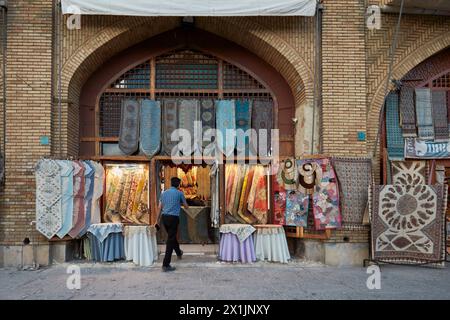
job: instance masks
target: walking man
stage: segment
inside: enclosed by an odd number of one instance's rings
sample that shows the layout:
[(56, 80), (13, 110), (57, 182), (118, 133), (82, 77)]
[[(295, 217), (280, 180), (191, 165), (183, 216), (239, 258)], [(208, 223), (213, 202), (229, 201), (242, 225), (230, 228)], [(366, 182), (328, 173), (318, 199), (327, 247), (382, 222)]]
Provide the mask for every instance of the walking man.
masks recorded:
[(158, 217), (157, 222), (161, 219), (167, 234), (166, 250), (162, 268), (164, 272), (176, 270), (170, 265), (172, 253), (175, 251), (180, 260), (184, 252), (180, 248), (177, 239), (177, 232), (179, 221), (180, 210), (182, 204), (187, 210), (189, 207), (182, 191), (179, 190), (181, 180), (175, 176), (171, 180), (171, 188), (165, 191), (161, 195), (158, 210)]

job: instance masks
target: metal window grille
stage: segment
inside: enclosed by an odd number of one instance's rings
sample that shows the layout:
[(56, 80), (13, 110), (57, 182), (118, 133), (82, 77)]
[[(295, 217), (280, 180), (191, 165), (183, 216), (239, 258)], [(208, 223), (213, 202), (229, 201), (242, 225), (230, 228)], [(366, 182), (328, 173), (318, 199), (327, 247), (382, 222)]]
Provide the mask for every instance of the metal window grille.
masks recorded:
[(450, 72), (432, 81), (432, 87), (435, 88), (449, 88), (450, 90)]
[(123, 74), (115, 81), (110, 85), (110, 88), (121, 89), (150, 89), (150, 63), (146, 62), (128, 71)]

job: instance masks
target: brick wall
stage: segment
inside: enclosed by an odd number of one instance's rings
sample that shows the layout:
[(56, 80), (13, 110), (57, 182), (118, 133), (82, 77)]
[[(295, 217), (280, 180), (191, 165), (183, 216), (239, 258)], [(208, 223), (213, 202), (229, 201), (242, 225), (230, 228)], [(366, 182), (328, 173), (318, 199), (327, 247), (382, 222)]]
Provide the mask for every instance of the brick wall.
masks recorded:
[(52, 10), (51, 1), (36, 0), (34, 1), (9, 1), (8, 18), (8, 31), (7, 100), (8, 106), (7, 110), (6, 185), (0, 197), (0, 243), (21, 243), (25, 236), (31, 237), (29, 222), (34, 219), (35, 212), (34, 207), (35, 195), (33, 166), (40, 157), (50, 155), (50, 146), (43, 146), (39, 144), (39, 137), (43, 135), (51, 136), (51, 60), (52, 26)]

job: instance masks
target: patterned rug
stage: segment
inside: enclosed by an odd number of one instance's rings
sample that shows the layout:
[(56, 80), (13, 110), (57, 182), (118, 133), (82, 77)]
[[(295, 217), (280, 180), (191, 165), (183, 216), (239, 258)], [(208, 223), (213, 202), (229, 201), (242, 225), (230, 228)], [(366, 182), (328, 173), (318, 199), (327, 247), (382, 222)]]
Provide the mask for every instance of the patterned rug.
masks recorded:
[[(215, 123), (215, 118), (214, 101), (211, 99), (202, 99), (200, 103), (200, 116), (202, 123), (202, 137), (204, 136), (206, 131), (209, 129), (214, 129), (216, 124)], [(210, 142), (208, 141), (202, 141), (203, 147), (204, 149)]]
[(397, 184), (404, 185), (410, 185), (427, 184), (427, 170), (426, 161), (391, 161), (392, 171), (392, 184), (397, 185)]
[(283, 187), (286, 190), (296, 190), (297, 188), (298, 177), (297, 166), (295, 159), (287, 159), (281, 162), (277, 173), (277, 177), (279, 185)]
[[(251, 120), (252, 128), (255, 129), (258, 135), (258, 138), (251, 141), (250, 145), (253, 155), (267, 156), (270, 150), (271, 146), (271, 130), (273, 127), (273, 102), (268, 100), (254, 100), (252, 108), (252, 118)], [(261, 148), (260, 134), (260, 130), (267, 130), (267, 148)]]
[(130, 155), (134, 153), (138, 150), (139, 142), (139, 102), (135, 100), (128, 99), (123, 101), (121, 112), (121, 120), (119, 138), (119, 149), (127, 155)]
[(386, 100), (386, 130), (388, 155), (390, 160), (404, 160), (404, 140), (400, 126), (400, 122), (398, 106), (398, 94), (394, 93), (390, 93)]
[(84, 205), (85, 185), (85, 168), (81, 161), (73, 161), (74, 171), (74, 185), (73, 190), (74, 194), (73, 213), (73, 228), (69, 231), (69, 235), (73, 238), (77, 236), (83, 227), (85, 223), (85, 209)]
[[(186, 130), (190, 133), (190, 139), (187, 139), (187, 137), (183, 137), (181, 148), (180, 150), (182, 154), (186, 156), (190, 156), (195, 150), (199, 146), (195, 146), (194, 143), (199, 143), (194, 138), (194, 134), (195, 126), (196, 122), (200, 121), (200, 105), (198, 100), (194, 99), (182, 99), (178, 101), (178, 128)], [(197, 133), (200, 134), (200, 132)]]
[(309, 195), (302, 193), (298, 191), (289, 191), (286, 196), (286, 202), (285, 225), (290, 226), (294, 226), (307, 227), (307, 222), (309, 206)]
[(433, 117), (434, 131), (435, 141), (448, 141), (449, 137), (449, 131), (447, 119), (448, 115), (447, 114), (447, 98), (446, 96), (447, 92), (443, 91), (433, 91), (431, 96), (432, 100), (432, 109)]
[(417, 137), (416, 126), (415, 104), (414, 102), (414, 88), (410, 87), (403, 86), (400, 91), (400, 104), (401, 126), (403, 137)]
[(42, 159), (37, 162), (35, 173), (36, 181), (36, 229), (50, 240), (61, 229), (63, 221), (62, 214), (62, 196), (61, 173), (61, 169), (55, 160), (47, 159)]
[(427, 88), (415, 88), (416, 100), (416, 111), (418, 131), (418, 137), (425, 140), (434, 140), (433, 118), (431, 100), (431, 90)]
[(399, 263), (412, 264), (431, 263), (436, 266), (442, 266), (445, 258), (445, 234), (444, 225), (447, 200), (447, 188), (443, 185), (376, 185), (373, 189), (371, 202), (372, 232), (371, 238), (372, 244), (372, 258), (376, 260)]
[(336, 157), (331, 160), (336, 171), (337, 177), (339, 184), (340, 198), (343, 226), (360, 226), (363, 222), (364, 214), (368, 206), (368, 191), (372, 181), (372, 167), (371, 160), (366, 158), (350, 158)]
[(170, 156), (174, 148), (176, 147), (177, 143), (176, 141), (172, 141), (171, 138), (172, 132), (178, 128), (178, 118), (177, 101), (174, 99), (167, 99), (163, 101), (163, 106), (162, 125), (163, 123), (162, 132), (163, 132), (162, 137), (162, 143), (163, 153)]
[(142, 100), (140, 114), (140, 142), (139, 146), (142, 153), (149, 157), (152, 157), (158, 153), (160, 149), (161, 141), (161, 109), (160, 102), (146, 99)]
[(233, 131), (236, 129), (235, 110), (235, 104), (234, 100), (216, 100), (216, 129), (221, 133), (221, 137), (217, 139), (219, 146), (223, 152), (227, 156), (231, 156), (234, 152), (236, 144), (236, 139), (235, 135)]
[(250, 137), (245, 135), (245, 132), (251, 128), (251, 119), (252, 105), (251, 101), (247, 100), (236, 100), (235, 103), (236, 128), (243, 130), (243, 133), (237, 133), (237, 137), (236, 148), (238, 152), (238, 155), (248, 155), (248, 150)]
[(273, 214), (274, 212), (273, 219), (273, 223), (276, 224), (285, 225), (286, 221), (285, 217), (286, 207), (286, 191), (283, 186), (280, 186), (275, 175), (272, 175), (272, 181), (274, 197), (273, 202), (273, 208), (274, 206)]

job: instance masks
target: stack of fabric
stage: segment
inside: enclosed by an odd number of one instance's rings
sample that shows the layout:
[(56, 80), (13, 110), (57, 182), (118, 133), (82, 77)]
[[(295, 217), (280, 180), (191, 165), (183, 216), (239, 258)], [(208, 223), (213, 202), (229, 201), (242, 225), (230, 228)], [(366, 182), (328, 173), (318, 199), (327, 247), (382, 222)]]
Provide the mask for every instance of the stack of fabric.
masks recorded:
[(104, 222), (119, 222), (141, 224), (149, 224), (149, 206), (148, 191), (149, 187), (148, 176), (148, 169), (140, 165), (112, 165), (106, 167), (106, 194), (104, 218)]
[(37, 164), (35, 169), (36, 181), (36, 226), (37, 230), (49, 239), (53, 238), (56, 234), (61, 239), (67, 235), (76, 238), (83, 236), (91, 224), (100, 222), (100, 199), (103, 193), (104, 170), (102, 164), (92, 161), (77, 161), (44, 159), (40, 159)]
[(225, 167), (226, 199), (227, 217), (232, 221), (251, 224), (256, 223), (263, 224), (267, 223), (268, 201), (267, 202), (268, 193), (266, 170), (263, 165), (244, 165), (232, 164)]

